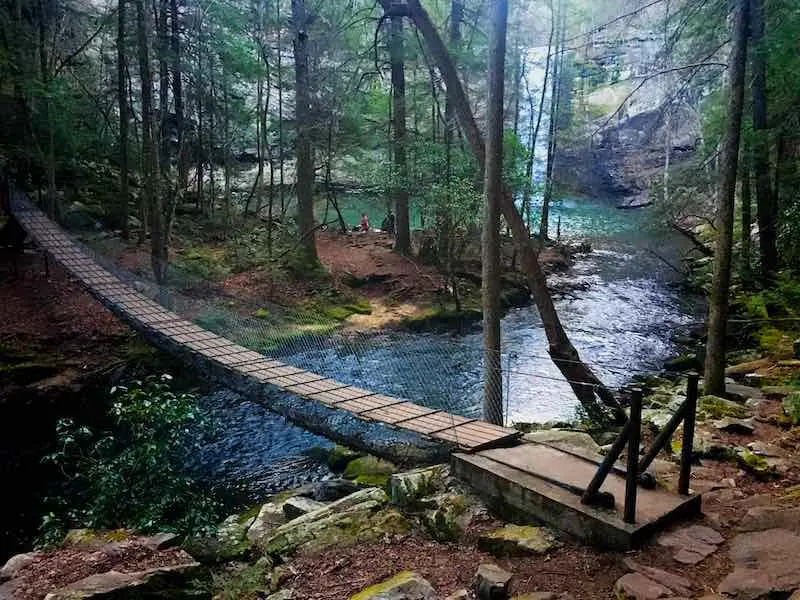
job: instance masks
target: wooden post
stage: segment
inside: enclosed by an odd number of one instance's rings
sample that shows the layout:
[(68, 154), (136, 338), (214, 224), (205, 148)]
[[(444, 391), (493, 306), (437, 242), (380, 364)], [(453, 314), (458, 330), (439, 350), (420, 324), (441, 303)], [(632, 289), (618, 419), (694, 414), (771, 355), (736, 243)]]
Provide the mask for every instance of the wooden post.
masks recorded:
[(680, 494), (685, 495), (689, 494), (689, 485), (691, 470), (691, 466), (693, 451), (693, 440), (694, 436), (699, 377), (697, 373), (690, 373), (688, 376), (685, 418), (683, 428), (683, 436), (681, 454), (680, 472), (678, 490)]
[(636, 520), (636, 500), (638, 481), (638, 459), (641, 430), (642, 389), (634, 389), (631, 398), (629, 422), (630, 426), (630, 433), (628, 439), (628, 448), (624, 516), (624, 522), (633, 524)]
[(631, 422), (629, 420), (605, 457), (587, 488), (582, 497), (582, 503), (587, 504), (591, 504), (610, 471), (611, 471), (625, 446), (630, 434), (631, 428)]

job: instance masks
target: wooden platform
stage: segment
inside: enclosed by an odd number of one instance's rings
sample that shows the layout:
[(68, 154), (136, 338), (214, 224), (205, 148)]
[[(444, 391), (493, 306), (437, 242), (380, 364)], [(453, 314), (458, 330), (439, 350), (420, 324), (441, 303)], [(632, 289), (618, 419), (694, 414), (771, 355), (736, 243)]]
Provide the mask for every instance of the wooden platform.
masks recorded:
[(303, 401), (317, 403), (333, 409), (346, 411), (362, 420), (382, 423), (387, 426), (409, 431), (468, 452), (513, 444), (521, 434), (515, 430), (425, 407), (404, 399), (387, 396), (330, 379), (269, 358), (204, 329), (174, 313), (142, 294), (97, 263), (82, 247), (27, 200), (17, 194), (11, 199), (14, 215), (32, 238), (95, 297), (114, 313), (164, 350), (199, 360), (206, 367), (245, 384), (268, 385), (290, 392)]
[(625, 524), (622, 518), (625, 486), (625, 478), (612, 472), (600, 490), (612, 493), (615, 499), (615, 510), (596, 508), (582, 504), (578, 495), (545, 479), (555, 480), (584, 489), (598, 468), (591, 462), (546, 445), (531, 443), (525, 443), (511, 448), (485, 450), (473, 454), (455, 453), (452, 458), (454, 473), (487, 497), (499, 510), (536, 519), (594, 545), (616, 549), (627, 549), (639, 545), (657, 529), (674, 519), (700, 514), (700, 496), (679, 496), (659, 488), (649, 490), (638, 487), (636, 524)]

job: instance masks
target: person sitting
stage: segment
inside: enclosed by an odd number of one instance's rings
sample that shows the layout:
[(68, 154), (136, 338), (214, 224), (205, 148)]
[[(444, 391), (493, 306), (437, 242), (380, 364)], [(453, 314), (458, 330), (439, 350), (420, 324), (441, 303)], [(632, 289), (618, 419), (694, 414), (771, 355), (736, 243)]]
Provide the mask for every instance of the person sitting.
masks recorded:
[(384, 219), (381, 226), (381, 231), (391, 234), (395, 234), (396, 221), (395, 216), (391, 210)]
[(362, 213), (361, 216), (360, 227), (360, 231), (365, 232), (369, 231), (369, 221), (367, 216), (366, 213)]

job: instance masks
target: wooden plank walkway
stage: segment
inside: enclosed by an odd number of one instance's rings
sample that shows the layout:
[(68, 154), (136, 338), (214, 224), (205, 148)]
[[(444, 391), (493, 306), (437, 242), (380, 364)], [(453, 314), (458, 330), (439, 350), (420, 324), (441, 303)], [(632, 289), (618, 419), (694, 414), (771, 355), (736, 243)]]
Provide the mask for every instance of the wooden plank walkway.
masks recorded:
[(199, 356), (230, 375), (244, 378), (252, 383), (270, 385), (287, 391), (305, 400), (348, 412), (362, 420), (382, 423), (388, 426), (406, 430), (458, 448), (462, 451), (473, 452), (483, 449), (513, 445), (521, 434), (515, 430), (421, 406), (407, 400), (387, 396), (330, 379), (269, 358), (204, 329), (174, 313), (142, 294), (97, 263), (70, 236), (28, 201), (18, 197), (12, 202), (14, 215), (32, 238), (95, 297), (134, 328), (162, 341), (162, 347), (188, 351), (190, 356)]

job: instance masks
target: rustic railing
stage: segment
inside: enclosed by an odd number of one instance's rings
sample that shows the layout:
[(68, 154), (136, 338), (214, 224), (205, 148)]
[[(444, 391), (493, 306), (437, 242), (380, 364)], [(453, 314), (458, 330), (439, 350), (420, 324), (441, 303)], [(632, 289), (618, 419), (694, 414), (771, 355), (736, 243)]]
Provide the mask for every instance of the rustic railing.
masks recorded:
[(624, 449), (628, 447), (627, 464), (625, 475), (626, 483), (624, 511), (624, 522), (632, 524), (636, 522), (636, 502), (638, 485), (650, 486), (655, 482), (645, 474), (647, 469), (656, 457), (666, 446), (681, 423), (683, 423), (683, 434), (678, 491), (682, 495), (687, 495), (689, 491), (698, 391), (698, 375), (692, 372), (688, 377), (686, 398), (663, 429), (658, 434), (640, 461), (639, 452), (641, 433), (642, 389), (634, 389), (631, 396), (629, 419), (602, 462), (592, 480), (582, 495), (582, 502), (586, 504), (597, 504), (600, 497), (599, 491)]

